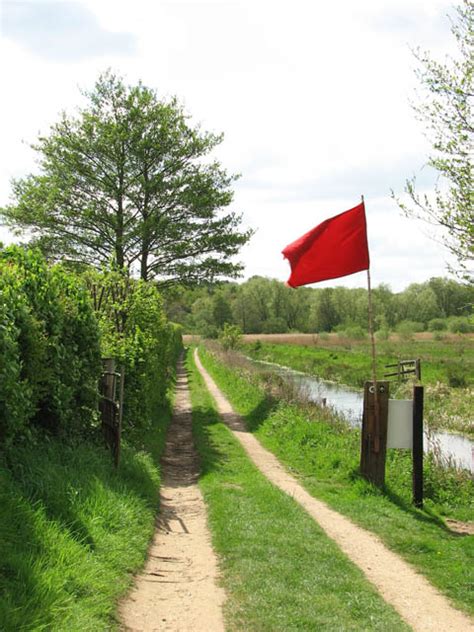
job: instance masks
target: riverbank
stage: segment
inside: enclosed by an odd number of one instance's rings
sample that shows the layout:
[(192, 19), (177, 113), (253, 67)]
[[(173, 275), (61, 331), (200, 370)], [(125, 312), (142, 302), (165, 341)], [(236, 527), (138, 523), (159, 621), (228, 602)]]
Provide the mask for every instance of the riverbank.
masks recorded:
[[(426, 339), (396, 344), (388, 341), (378, 344), (378, 374), (380, 378), (394, 369), (387, 369), (386, 365), (395, 363), (398, 359), (421, 359), (422, 382), (426, 385), (425, 404), (425, 422), (433, 430), (446, 430), (459, 433), (474, 438), (474, 427), (472, 415), (474, 408), (474, 340), (464, 336), (451, 342), (430, 340)], [(259, 339), (251, 343), (245, 342), (242, 350), (253, 359), (273, 362), (324, 379), (328, 379), (360, 389), (365, 381), (370, 378), (371, 372), (370, 350), (366, 342), (353, 342), (349, 345), (337, 344), (333, 341), (330, 346), (304, 346), (292, 344), (269, 344)], [(391, 387), (392, 396), (404, 398), (409, 394), (411, 384), (392, 382)]]

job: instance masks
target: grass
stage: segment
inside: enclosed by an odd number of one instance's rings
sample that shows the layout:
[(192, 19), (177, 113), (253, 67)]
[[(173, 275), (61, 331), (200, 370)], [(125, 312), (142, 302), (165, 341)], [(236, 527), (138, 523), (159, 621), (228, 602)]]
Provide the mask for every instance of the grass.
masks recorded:
[(387, 462), (387, 483), (383, 492), (368, 484), (358, 473), (360, 431), (350, 429), (330, 417), (327, 412), (312, 406), (276, 400), (268, 396), (256, 380), (249, 380), (244, 371), (232, 366), (231, 355), (226, 356), (225, 365), (213, 355), (201, 351), (201, 358), (209, 371), (236, 409), (245, 419), (249, 430), (293, 472), (311, 494), (326, 501), (330, 506), (379, 536), (389, 548), (400, 554), (465, 611), (474, 614), (474, 536), (461, 536), (447, 529), (444, 519), (448, 517), (462, 521), (474, 520), (474, 482), (468, 476), (456, 471), (443, 472), (428, 457), (425, 463), (425, 511), (415, 509), (411, 504), (411, 474), (409, 453), (391, 449)]
[[(361, 387), (371, 374), (371, 352), (368, 342), (360, 341), (347, 341), (336, 344), (332, 341), (330, 345), (324, 347), (324, 341), (317, 339), (314, 347), (290, 344), (279, 344), (257, 343), (244, 345), (244, 351), (256, 359), (273, 361), (309, 373), (317, 374), (324, 379), (334, 379), (352, 386)], [(474, 339), (464, 336), (458, 336), (452, 341), (443, 340), (381, 341), (377, 342), (377, 362), (379, 378), (391, 369), (385, 369), (385, 365), (393, 363), (400, 359), (421, 359), (423, 383), (430, 384), (441, 382), (448, 383), (449, 375), (455, 370), (462, 372), (468, 381), (474, 381)]]
[(117, 472), (114, 468), (110, 454), (100, 445), (90, 440), (70, 446), (52, 438), (39, 441), (33, 445), (18, 446), (0, 455), (0, 627), (3, 632), (40, 631), (112, 630), (118, 627), (115, 614), (117, 600), (131, 584), (131, 573), (142, 567), (153, 530), (158, 500), (160, 473), (157, 465), (170, 415), (168, 409), (160, 412), (152, 429), (146, 432), (136, 433), (132, 441), (123, 443), (121, 463)]
[[(463, 433), (474, 437), (474, 425), (472, 421), (472, 411), (474, 407), (474, 384), (468, 386), (474, 375), (474, 342), (472, 338), (458, 336), (452, 341), (421, 340), (408, 342), (399, 341), (395, 342), (383, 341), (378, 343), (378, 373), (379, 377), (392, 369), (385, 369), (385, 365), (393, 363), (400, 359), (409, 359), (420, 358), (422, 367), (422, 381), (427, 386), (425, 413), (425, 419), (432, 429), (445, 429)], [(337, 345), (332, 341), (330, 347), (323, 347), (324, 342), (319, 341), (314, 347), (289, 344), (272, 344), (262, 343), (244, 344), (243, 351), (254, 359), (274, 362), (310, 374), (356, 387), (360, 387), (371, 377), (371, 356), (367, 342), (348, 342)], [(409, 385), (394, 385), (390, 386), (393, 393), (403, 395)], [(449, 385), (456, 378), (465, 384), (466, 388), (453, 388)]]
[(288, 496), (270, 484), (249, 460), (243, 449), (220, 419), (190, 356), (188, 362), (193, 408), (193, 425), (195, 442), (200, 455), (202, 474), (199, 482), (207, 505), (213, 545), (219, 556), (222, 581), (228, 596), (224, 609), (228, 631), (252, 630), (289, 632), (295, 630), (371, 630), (409, 630), (391, 607), (387, 605), (364, 577), (361, 571), (348, 560), (299, 505)]

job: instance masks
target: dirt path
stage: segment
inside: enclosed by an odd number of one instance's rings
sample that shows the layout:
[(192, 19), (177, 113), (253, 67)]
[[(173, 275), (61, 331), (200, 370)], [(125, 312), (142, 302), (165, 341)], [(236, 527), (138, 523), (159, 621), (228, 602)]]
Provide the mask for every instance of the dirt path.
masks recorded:
[(451, 606), (447, 599), (435, 589), (407, 563), (386, 548), (384, 544), (374, 535), (355, 525), (349, 520), (308, 494), (296, 480), (284, 469), (275, 456), (262, 447), (255, 437), (246, 431), (243, 421), (233, 410), (212, 379), (201, 364), (196, 349), (195, 360), (209, 390), (216, 401), (221, 416), (241, 443), (251, 459), (270, 481), (295, 499), (318, 523), (329, 537), (333, 539), (351, 560), (360, 567), (366, 576), (376, 587), (385, 600), (392, 605), (406, 622), (417, 632), (463, 632), (474, 631), (474, 625), (471, 619)]
[(192, 421), (190, 400), (186, 373), (181, 361), (178, 367), (178, 375), (174, 415), (169, 429), (166, 447), (162, 462), (162, 474), (161, 503), (156, 530), (143, 573), (138, 577), (134, 588), (121, 605), (119, 611), (124, 630), (139, 632), (164, 631), (183, 632), (220, 632), (224, 630), (222, 607), (225, 597), (223, 590), (217, 586), (217, 564), (206, 523), (206, 511), (203, 499), (197, 484), (199, 469), (198, 459), (193, 444), (191, 427)]

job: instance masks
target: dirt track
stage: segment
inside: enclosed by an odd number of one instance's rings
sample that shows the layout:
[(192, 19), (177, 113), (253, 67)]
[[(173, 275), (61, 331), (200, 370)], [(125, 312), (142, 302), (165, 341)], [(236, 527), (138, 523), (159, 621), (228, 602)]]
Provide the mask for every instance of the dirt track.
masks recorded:
[(432, 586), (408, 564), (391, 551), (374, 535), (357, 526), (350, 521), (310, 495), (302, 487), (282, 466), (273, 454), (264, 449), (254, 436), (247, 431), (241, 418), (233, 410), (212, 379), (201, 364), (196, 349), (195, 360), (214, 399), (223, 419), (241, 443), (251, 459), (270, 481), (296, 500), (314, 519), (352, 561), (359, 566), (366, 576), (376, 587), (384, 599), (394, 607), (405, 621), (417, 632), (465, 632), (474, 631), (474, 624), (470, 618), (451, 606), (447, 599)]
[(144, 571), (137, 579), (134, 589), (122, 603), (119, 610), (123, 630), (138, 632), (166, 631), (181, 632), (220, 632), (224, 630), (222, 611), (225, 594), (217, 584), (218, 571), (216, 558), (212, 549), (206, 521), (206, 510), (202, 496), (197, 484), (199, 473), (199, 463), (193, 444), (191, 425), (192, 421), (187, 377), (181, 361), (178, 367), (177, 391), (173, 419), (168, 432), (166, 448), (162, 461), (162, 483), (160, 510), (155, 533)]

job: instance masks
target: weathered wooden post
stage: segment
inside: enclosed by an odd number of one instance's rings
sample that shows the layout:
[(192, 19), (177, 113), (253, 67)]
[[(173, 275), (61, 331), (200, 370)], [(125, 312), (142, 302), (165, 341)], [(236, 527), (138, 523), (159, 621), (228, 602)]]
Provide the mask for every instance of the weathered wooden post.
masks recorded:
[(424, 390), (424, 386), (414, 386), (413, 391), (413, 444), (412, 448), (413, 468), (413, 504), (419, 508), (423, 508), (423, 416)]
[(102, 362), (103, 364), (102, 387), (102, 395), (107, 398), (111, 400), (115, 400), (116, 383), (115, 364), (115, 359), (111, 358), (103, 358)]
[[(117, 468), (119, 464), (120, 454), (122, 411), (124, 385), (124, 372), (117, 373), (115, 369), (115, 360), (112, 358), (107, 358), (103, 360), (103, 372), (101, 382), (101, 393), (100, 408), (104, 440), (111, 450), (114, 459), (114, 463)], [(116, 400), (117, 378), (120, 378), (119, 405)]]
[(385, 381), (375, 382), (365, 382), (364, 391), (364, 403), (362, 425), (360, 470), (362, 475), (369, 481), (378, 487), (382, 487), (385, 481), (385, 469), (387, 434), (388, 405), (389, 393), (389, 383)]

